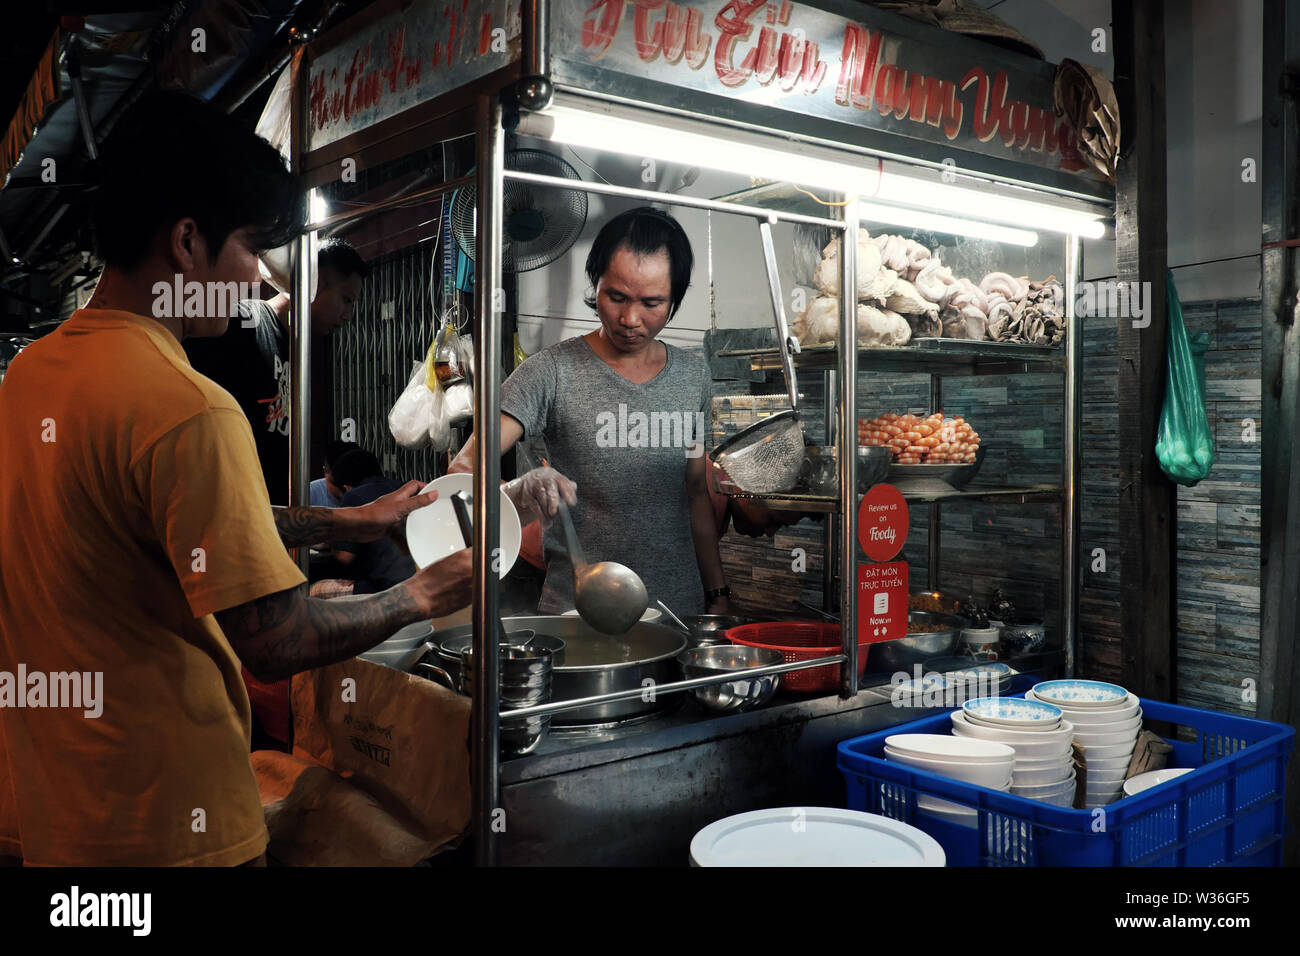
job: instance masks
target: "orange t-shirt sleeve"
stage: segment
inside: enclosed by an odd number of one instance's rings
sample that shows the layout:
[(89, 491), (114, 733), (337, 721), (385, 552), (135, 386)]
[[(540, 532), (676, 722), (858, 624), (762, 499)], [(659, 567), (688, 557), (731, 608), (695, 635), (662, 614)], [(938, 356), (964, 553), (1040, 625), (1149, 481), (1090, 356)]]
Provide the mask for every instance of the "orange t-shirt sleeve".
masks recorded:
[(235, 409), (209, 408), (166, 433), (143, 452), (131, 469), (156, 535), (176, 573), (191, 610), (196, 618), (303, 584), (306, 580), (279, 539), (251, 432), (245, 418)]

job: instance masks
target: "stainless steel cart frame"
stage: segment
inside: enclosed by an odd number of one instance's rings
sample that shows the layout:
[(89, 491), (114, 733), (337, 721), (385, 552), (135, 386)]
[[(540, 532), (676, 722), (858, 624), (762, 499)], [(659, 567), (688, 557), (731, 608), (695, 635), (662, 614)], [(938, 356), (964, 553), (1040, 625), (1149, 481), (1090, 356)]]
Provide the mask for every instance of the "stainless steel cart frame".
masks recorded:
[[(741, 141), (820, 168), (850, 168), (867, 160), (905, 161), (933, 176), (959, 162), (962, 174), (981, 177), (991, 190), (1105, 212), (1113, 194), (1104, 183), (1063, 169), (1052, 150), (1065, 150), (1047, 116), (1052, 67), (845, 0), (771, 3), (766, 16), (707, 37), (728, 53), (714, 47), (715, 72), (736, 81), (740, 28), (760, 63), (766, 51), (777, 50), (781, 86), (791, 81), (791, 91), (750, 99), (681, 69), (682, 49), (662, 49), (671, 38), (698, 59), (701, 38), (733, 12), (707, 0), (673, 3), (659, 34), (637, 32), (623, 0), (592, 4), (585, 0), (474, 0), (469, 21), (450, 28), (433, 3), (382, 1), (297, 52), (293, 62), (291, 163), (309, 189), (335, 178), (346, 160), (381, 162), (433, 143), (472, 133), (477, 143), (476, 173), (416, 194), (429, 198), (475, 182), (478, 201), (474, 507), (474, 652), (484, 660), (493, 641), (499, 603), (491, 557), (499, 547), (499, 446), (503, 289), (501, 243), (503, 186), (507, 179), (729, 213), (761, 221), (814, 223), (842, 233), (846, 250), (856, 249), (860, 200), (843, 188), (837, 217), (814, 217), (721, 201), (505, 171), (505, 125), (544, 116), (558, 104), (587, 114), (715, 137), (718, 143)], [(842, 293), (835, 394), (841, 499), (834, 539), (842, 569), (839, 586), (843, 645), (838, 656), (762, 669), (773, 673), (838, 662), (841, 668), (841, 698), (859, 694), (854, 561), (857, 548), (856, 466), (856, 302)], [(1080, 325), (1073, 309), (1081, 261), (1080, 242), (1072, 235), (1067, 246), (1062, 591), (1067, 672), (1072, 672), (1076, 642)], [(309, 223), (297, 248), (293, 282), (292, 503), (308, 503), (310, 273), (315, 234), (416, 197), (409, 196)], [(497, 862), (499, 676), (493, 668), (476, 668), (473, 691), (472, 756), (475, 853), (480, 865)], [(965, 121), (959, 94), (970, 86), (986, 127), (996, 77), (1024, 99), (1006, 101), (1003, 122), (1019, 124), (1012, 140), (975, 130), (951, 136), (939, 127)], [(382, 85), (366, 86), (364, 65), (381, 57), (383, 36), (399, 36), (397, 60), (383, 79), (417, 78), (408, 95), (385, 105)], [(404, 37), (423, 54), (424, 33), (446, 37), (445, 63), (421, 77), (402, 45)], [(828, 57), (843, 36), (837, 97), (827, 94), (836, 77), (822, 74), (823, 87), (812, 88), (818, 57)], [(727, 680), (725, 675), (657, 687), (663, 695)], [(842, 255), (841, 289), (855, 289), (855, 255)], [(554, 713), (592, 703), (596, 698), (530, 708), (533, 713)], [(869, 102), (884, 86), (899, 107), (882, 112)], [(453, 50), (463, 51), (479, 24), (479, 56), (453, 58)], [(902, 83), (926, 84), (923, 96), (904, 101), (897, 91)], [(802, 58), (778, 54), (797, 41)], [(645, 43), (661, 45), (650, 62), (645, 61)], [(896, 62), (906, 55), (912, 78)]]

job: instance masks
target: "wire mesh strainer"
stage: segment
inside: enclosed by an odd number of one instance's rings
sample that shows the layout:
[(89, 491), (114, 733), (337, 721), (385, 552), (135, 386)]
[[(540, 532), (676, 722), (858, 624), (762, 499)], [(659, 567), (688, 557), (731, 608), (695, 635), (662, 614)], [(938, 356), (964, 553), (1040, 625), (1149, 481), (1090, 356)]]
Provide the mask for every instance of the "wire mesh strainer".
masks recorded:
[(804, 438), (798, 412), (798, 391), (793, 355), (799, 351), (798, 340), (789, 332), (779, 280), (770, 223), (763, 220), (759, 225), (779, 347), (782, 353), (783, 369), (792, 409), (777, 413), (740, 431), (719, 445), (710, 456), (742, 491), (753, 494), (771, 494), (789, 490), (797, 483), (804, 458)]

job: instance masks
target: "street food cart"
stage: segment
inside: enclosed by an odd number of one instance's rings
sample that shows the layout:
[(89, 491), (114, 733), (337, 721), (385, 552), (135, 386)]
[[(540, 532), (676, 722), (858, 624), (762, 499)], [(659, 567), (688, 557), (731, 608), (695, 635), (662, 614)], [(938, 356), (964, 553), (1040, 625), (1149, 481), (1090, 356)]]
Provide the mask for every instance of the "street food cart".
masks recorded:
[[(892, 407), (871, 389), (881, 376), (906, 376), (931, 413), (971, 397), (970, 382), (1002, 382), (976, 396), (1003, 425), (985, 435), (984, 479), (958, 483), (925, 472), (923, 445), (901, 447), (885, 480), (900, 487), (912, 513), (911, 588), (937, 595), (966, 585), (983, 571), (977, 543), (946, 550), (945, 541), (1039, 508), (1010, 529), (1038, 528), (1033, 560), (1009, 560), (1041, 600), (1042, 634), (1010, 665), (1014, 678), (1073, 672), (1077, 630), (1081, 330), (1074, 310), (1084, 239), (1105, 234), (1113, 191), (1084, 160), (1073, 128), (1054, 111), (1053, 65), (843, 0), (800, 2), (471, 0), (454, 7), (382, 1), (301, 49), (290, 67), (292, 164), (312, 190), (414, 150), (474, 135), (473, 170), (416, 190), (316, 217), (298, 246), (294, 309), (311, 298), (307, 264), (317, 236), (388, 210), (476, 189), (474, 562), (473, 650), (480, 661), (496, 639), (500, 600), (491, 559), (499, 545), (499, 400), (509, 315), (502, 255), (505, 187), (573, 190), (706, 215), (709, 229), (747, 229), (752, 242), (708, 244), (710, 301), (725, 298), (724, 277), (743, 272), (749, 285), (766, 269), (774, 290), (801, 285), (787, 253), (797, 228), (831, 240), (817, 273), (823, 297), (839, 300), (812, 335), (808, 302), (773, 300), (769, 309), (715, 310), (706, 345), (716, 376), (757, 397), (760, 415), (782, 407), (787, 364), (819, 395), (800, 412), (835, 464), (821, 486), (770, 493), (723, 487), (737, 499), (822, 520), (821, 606), (842, 623), (836, 651), (749, 672), (790, 675), (831, 664), (839, 670), (836, 692), (778, 697), (760, 709), (717, 717), (704, 711), (688, 692), (732, 677), (654, 680), (649, 713), (560, 727), (564, 713), (645, 699), (645, 685), (549, 702), (526, 712), (556, 718), (552, 731), (532, 754), (501, 760), (498, 674), (488, 667), (473, 673), (474, 854), (480, 863), (684, 863), (690, 834), (721, 816), (761, 807), (841, 802), (833, 749), (838, 741), (920, 715), (927, 701), (899, 704), (899, 674), (859, 666), (890, 641), (870, 584), (877, 566), (860, 545), (862, 422), (916, 405), (910, 399)], [(862, 312), (860, 256), (830, 254), (871, 243), (868, 232), (916, 253), (983, 276), (1053, 278), (1058, 336), (1016, 333), (944, 335), (938, 308), (902, 342), (881, 340), (859, 326), (885, 309)], [(506, 168), (506, 137), (728, 171), (742, 178), (718, 195), (609, 182), (597, 172), (577, 180)], [(294, 502), (306, 504), (310, 322), (294, 321)], [(1033, 428), (1016, 428), (1015, 396), (1027, 389), (1044, 409)], [(782, 306), (800, 314), (800, 331), (771, 332)], [(735, 425), (715, 400), (715, 439)], [(997, 316), (975, 310), (968, 320), (986, 331)], [(780, 247), (782, 263), (749, 255)]]

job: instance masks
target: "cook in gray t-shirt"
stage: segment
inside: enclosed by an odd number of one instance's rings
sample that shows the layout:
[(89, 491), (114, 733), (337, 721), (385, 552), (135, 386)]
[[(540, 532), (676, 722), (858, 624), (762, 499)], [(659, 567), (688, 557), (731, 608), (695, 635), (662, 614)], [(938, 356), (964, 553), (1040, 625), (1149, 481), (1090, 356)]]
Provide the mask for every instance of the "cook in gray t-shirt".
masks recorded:
[[(686, 479), (688, 455), (701, 455), (712, 390), (711, 376), (703, 356), (665, 344), (668, 360), (659, 374), (645, 384), (634, 384), (605, 363), (580, 336), (547, 348), (525, 361), (502, 385), (501, 410), (522, 424), (525, 440), (544, 440), (552, 467), (577, 484), (577, 506), (570, 509), (586, 561), (618, 561), (638, 573), (646, 584), (652, 608), (661, 599), (679, 615), (703, 613), (704, 597), (691, 530)], [(547, 570), (539, 611), (557, 614), (574, 607), (572, 564), (557, 520), (543, 536)]]

